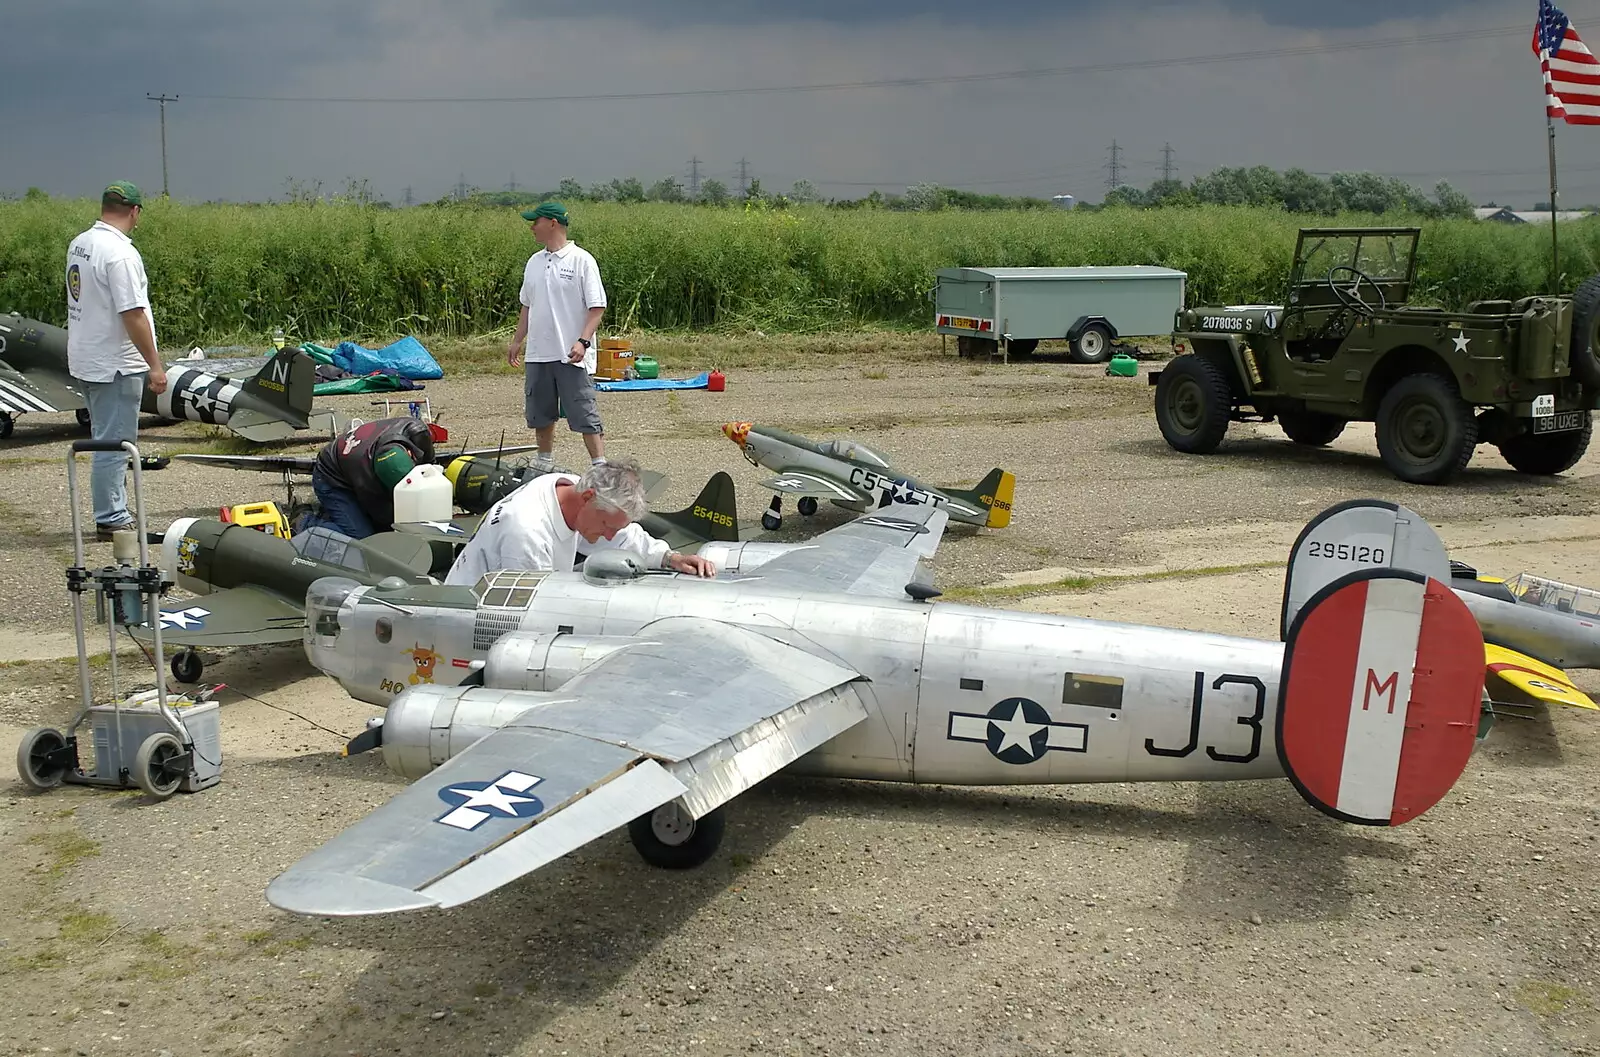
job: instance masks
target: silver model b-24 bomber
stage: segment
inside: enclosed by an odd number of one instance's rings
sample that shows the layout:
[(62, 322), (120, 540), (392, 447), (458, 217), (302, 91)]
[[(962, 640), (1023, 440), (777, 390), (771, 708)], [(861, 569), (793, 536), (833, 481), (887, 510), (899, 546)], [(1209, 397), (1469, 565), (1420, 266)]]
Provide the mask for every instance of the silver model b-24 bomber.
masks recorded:
[(955, 784), (1230, 780), (1288, 777), (1308, 803), (1345, 822), (1396, 826), (1431, 808), (1461, 775), (1478, 737), (1484, 680), (1483, 638), (1462, 600), (1438, 579), (1403, 568), (1362, 568), (1334, 578), (1294, 607), (1285, 643), (937, 602), (918, 565), (935, 552), (949, 517), (944, 507), (920, 504), (869, 513), (801, 544), (771, 544), (713, 580), (646, 571), (641, 557), (619, 549), (594, 554), (578, 573), (496, 571), (470, 587), (365, 586), (339, 577), (316, 580), (308, 593), (305, 651), (356, 698), (388, 707), (346, 751), (380, 750), (386, 765), (414, 783), (278, 876), (266, 891), (273, 905), (307, 915), (361, 915), (457, 905), (487, 893), (625, 824), (640, 854), (656, 865), (687, 868), (704, 862), (720, 844), (725, 803), (778, 770), (860, 779)]

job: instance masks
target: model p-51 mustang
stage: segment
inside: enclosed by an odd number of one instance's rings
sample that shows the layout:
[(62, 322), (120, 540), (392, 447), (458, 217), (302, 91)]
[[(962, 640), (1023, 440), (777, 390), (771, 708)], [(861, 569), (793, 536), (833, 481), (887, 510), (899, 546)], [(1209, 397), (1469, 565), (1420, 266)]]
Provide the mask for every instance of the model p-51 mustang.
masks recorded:
[[(353, 579), (322, 578), (308, 592), (306, 654), (357, 698), (388, 707), (345, 751), (380, 750), (387, 766), (414, 781), (397, 795), (276, 877), (266, 891), (274, 906), (305, 915), (361, 915), (454, 906), (481, 896), (623, 825), (646, 860), (663, 867), (695, 867), (719, 847), (725, 803), (778, 770), (870, 780), (979, 785), (1288, 778), (1311, 805), (1344, 822), (1397, 826), (1433, 807), (1463, 772), (1480, 733), (1484, 641), (1465, 603), (1440, 580), (1407, 569), (1365, 568), (1334, 579), (1294, 608), (1286, 643), (939, 602), (919, 565), (936, 551), (949, 517), (944, 507), (924, 503), (864, 515), (801, 544), (710, 544), (701, 552), (720, 562), (715, 580), (646, 571), (641, 557), (619, 549), (595, 555), (575, 573), (491, 572), (472, 587), (363, 586)], [(721, 564), (738, 547), (738, 572)]]
[[(728, 422), (721, 428), (753, 465), (777, 471), (777, 475), (762, 482), (763, 488), (798, 496), (797, 510), (806, 518), (816, 513), (818, 497), (855, 511), (924, 504), (942, 508), (952, 521), (992, 528), (1005, 527), (1010, 521), (1015, 480), (1013, 474), (996, 467), (972, 490), (931, 487), (893, 469), (884, 457), (860, 442), (841, 438), (822, 444), (784, 431), (743, 422)], [(762, 520), (763, 527), (772, 531), (781, 527), (781, 496), (776, 494)]]
[[(184, 420), (223, 426), (245, 439), (258, 442), (282, 439), (310, 427), (317, 363), (300, 348), (284, 348), (258, 365), (256, 361), (176, 361), (166, 364), (167, 387), (159, 396), (150, 390), (147, 378), (139, 411), (170, 420)], [(17, 315), (0, 314), (0, 440), (10, 436), (19, 414), (76, 411), (79, 424), (88, 424), (87, 402), (68, 368), (66, 330)]]

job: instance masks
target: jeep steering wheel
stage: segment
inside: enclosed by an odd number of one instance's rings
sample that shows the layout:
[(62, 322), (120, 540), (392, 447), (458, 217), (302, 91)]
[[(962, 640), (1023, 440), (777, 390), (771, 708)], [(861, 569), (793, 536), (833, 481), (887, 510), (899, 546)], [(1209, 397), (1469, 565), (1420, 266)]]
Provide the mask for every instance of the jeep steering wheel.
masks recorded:
[[(1364, 316), (1370, 317), (1378, 310), (1385, 310), (1387, 306), (1386, 299), (1381, 287), (1367, 274), (1351, 266), (1339, 265), (1329, 269), (1326, 277), (1329, 287), (1342, 305)], [(1377, 295), (1378, 309), (1376, 310), (1361, 298), (1358, 292), (1362, 280), (1370, 285)], [(1348, 272), (1355, 278), (1349, 290), (1340, 287), (1333, 279), (1336, 272)]]

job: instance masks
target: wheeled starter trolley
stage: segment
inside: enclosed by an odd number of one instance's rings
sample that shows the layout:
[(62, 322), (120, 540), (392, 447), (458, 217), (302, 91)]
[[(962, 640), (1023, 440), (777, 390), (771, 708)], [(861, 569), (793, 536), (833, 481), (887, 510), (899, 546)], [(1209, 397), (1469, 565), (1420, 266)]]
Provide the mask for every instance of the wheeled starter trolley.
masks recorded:
[[(68, 455), (68, 486), (74, 544), (74, 563), (65, 573), (73, 604), (82, 707), (65, 733), (50, 727), (34, 728), (24, 736), (17, 752), (18, 771), (25, 784), (43, 791), (65, 783), (140, 789), (161, 800), (178, 791), (194, 792), (218, 783), (222, 769), (219, 706), (208, 693), (168, 697), (164, 675), (159, 598), (173, 584), (150, 559), (142, 489), (142, 458), (133, 442), (75, 440)], [(113, 563), (92, 571), (85, 567), (76, 473), (76, 455), (83, 452), (125, 452), (131, 457), (136, 518), (135, 531), (113, 533)], [(155, 689), (124, 697), (120, 685), (117, 635), (121, 628), (148, 625), (153, 634)], [(110, 704), (93, 703), (84, 619), (84, 593), (95, 594), (96, 621), (108, 625)], [(79, 756), (79, 730), (88, 723), (95, 768), (86, 772)]]

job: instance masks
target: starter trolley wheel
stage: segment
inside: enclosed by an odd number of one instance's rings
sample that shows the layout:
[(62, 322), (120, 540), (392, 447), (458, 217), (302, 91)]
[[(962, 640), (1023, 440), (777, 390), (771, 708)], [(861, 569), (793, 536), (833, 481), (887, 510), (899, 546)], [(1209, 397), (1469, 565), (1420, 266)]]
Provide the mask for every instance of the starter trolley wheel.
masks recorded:
[(174, 655), (170, 665), (172, 673), (177, 680), (184, 683), (197, 683), (203, 674), (204, 663), (197, 651), (192, 648), (188, 648)]
[(809, 496), (803, 496), (798, 499), (797, 504), (797, 508), (800, 514), (805, 517), (810, 517), (816, 514), (818, 507), (818, 503), (815, 497)]
[(91, 427), (91, 419), (89, 410), (85, 408), (76, 409), (75, 415), (77, 424), (82, 430), (89, 430)]
[(632, 820), (629, 824), (629, 835), (637, 851), (650, 865), (670, 869), (687, 869), (701, 866), (714, 854), (721, 842), (725, 827), (724, 810), (720, 807), (697, 819), (691, 816), (676, 800)]
[(53, 728), (39, 727), (28, 731), (20, 742), (17, 753), (18, 772), (24, 783), (36, 790), (48, 790), (61, 784), (68, 769), (63, 754), (67, 742), (61, 732)]
[(186, 770), (180, 770), (173, 760), (184, 755), (182, 746), (171, 732), (158, 732), (148, 736), (141, 744), (136, 754), (133, 771), (133, 777), (140, 788), (155, 799), (166, 799), (176, 792), (186, 775)]

